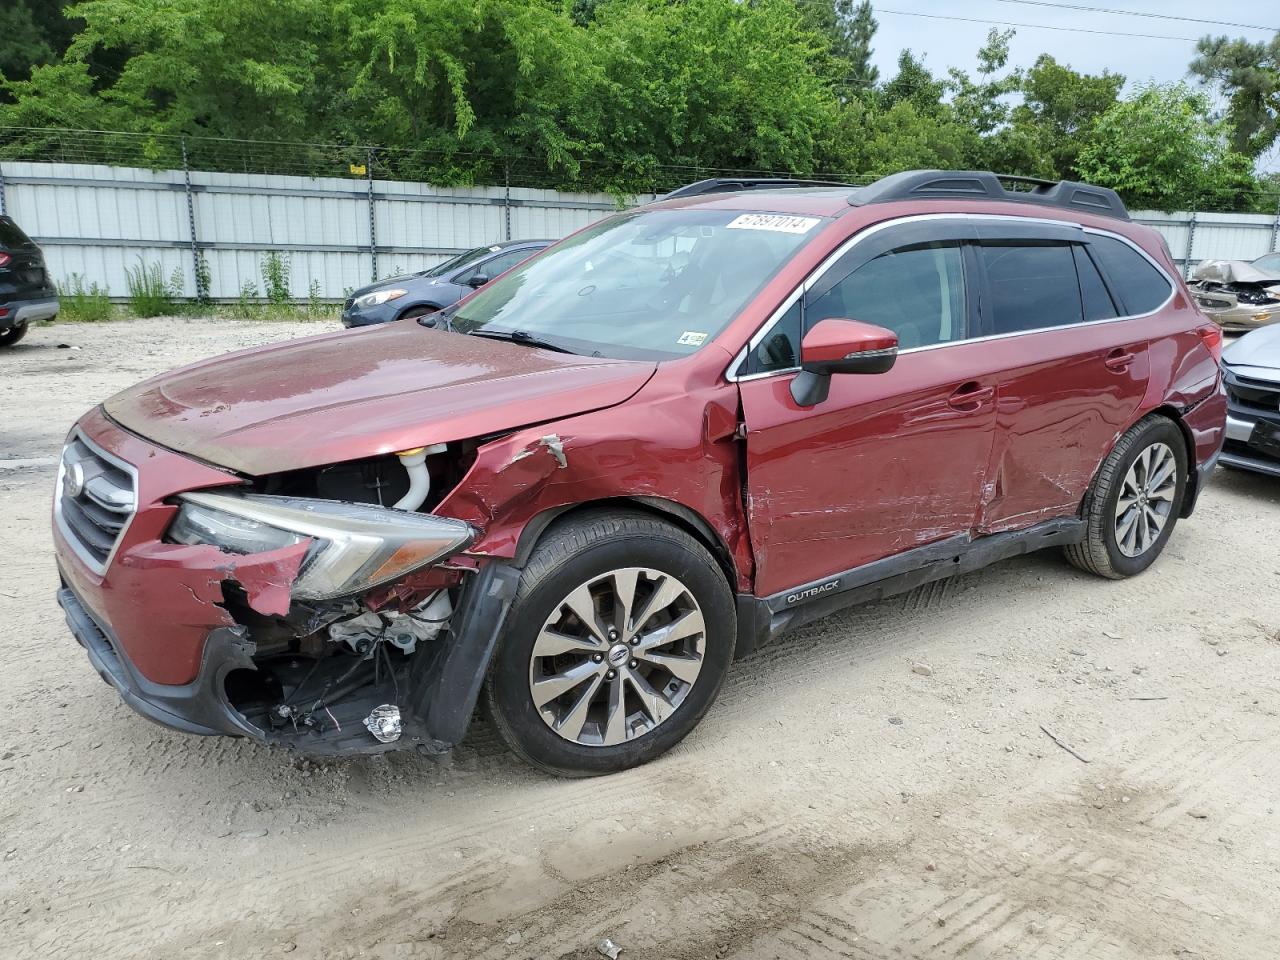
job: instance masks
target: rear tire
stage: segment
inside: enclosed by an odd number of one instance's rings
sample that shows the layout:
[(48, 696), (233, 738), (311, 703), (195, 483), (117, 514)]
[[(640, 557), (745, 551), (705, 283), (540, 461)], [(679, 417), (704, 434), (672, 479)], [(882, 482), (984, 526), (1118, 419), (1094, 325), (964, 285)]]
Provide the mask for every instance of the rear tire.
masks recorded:
[(484, 704), (500, 737), (518, 757), (547, 772), (568, 778), (613, 773), (644, 763), (669, 750), (694, 728), (716, 698), (733, 655), (736, 638), (735, 606), (726, 578), (707, 548), (683, 530), (639, 511), (601, 510), (580, 514), (552, 528), (540, 539), (526, 567), (486, 684)]
[(6, 347), (11, 346), (21, 340), (29, 330), (29, 326), (25, 321), (0, 332), (0, 347)]
[(1127, 431), (1104, 461), (1084, 499), (1082, 515), (1087, 527), (1084, 541), (1064, 547), (1067, 559), (1077, 568), (1111, 579), (1120, 579), (1141, 573), (1159, 557), (1175, 526), (1184, 501), (1188, 468), (1186, 445), (1180, 428), (1166, 417), (1151, 414)]

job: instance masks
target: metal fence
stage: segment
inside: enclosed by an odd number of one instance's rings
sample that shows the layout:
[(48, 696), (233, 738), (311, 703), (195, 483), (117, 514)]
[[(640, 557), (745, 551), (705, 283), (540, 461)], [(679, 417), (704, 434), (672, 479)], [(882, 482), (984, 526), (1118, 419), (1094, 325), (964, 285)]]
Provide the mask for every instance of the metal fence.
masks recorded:
[(287, 260), (290, 292), (298, 300), (315, 293), (331, 300), (374, 279), (425, 268), (463, 250), (505, 239), (558, 238), (618, 209), (618, 202), (608, 194), (569, 193), (518, 187), (438, 188), (425, 184), (354, 177), (350, 179), (146, 169), (97, 165), (0, 161), (1, 206), (43, 247), (51, 273), (61, 285), (77, 275), (85, 285), (96, 283), (117, 298), (127, 293), (127, 269), (158, 263), (163, 277), (175, 279), (180, 296), (228, 300), (263, 293), (263, 258), (272, 253)]
[[(373, 148), (153, 137), (73, 131), (26, 131), (17, 139), (11, 129), (0, 129), (0, 159), (0, 180), (0, 211), (10, 214), (44, 249), (52, 275), (63, 286), (76, 276), (86, 287), (94, 283), (118, 299), (127, 294), (128, 270), (156, 264), (181, 297), (228, 300), (264, 294), (263, 260), (273, 256), (287, 260), (290, 294), (299, 301), (313, 294), (330, 301), (375, 279), (425, 268), (463, 250), (507, 239), (559, 238), (630, 203), (647, 201), (676, 185), (714, 175), (770, 175), (770, 171), (728, 171), (657, 165), (627, 181), (646, 184), (653, 192), (623, 195), (616, 190), (571, 192), (545, 188), (548, 172), (529, 158), (377, 150)], [(1187, 270), (1203, 259), (1249, 259), (1277, 250), (1280, 215), (1137, 211), (1132, 217), (1162, 232), (1176, 260)], [(580, 168), (560, 178), (598, 186), (609, 179), (607, 171)], [(500, 181), (490, 186), (432, 186), (438, 182), (481, 181)], [(817, 177), (856, 183), (869, 178), (832, 172)]]

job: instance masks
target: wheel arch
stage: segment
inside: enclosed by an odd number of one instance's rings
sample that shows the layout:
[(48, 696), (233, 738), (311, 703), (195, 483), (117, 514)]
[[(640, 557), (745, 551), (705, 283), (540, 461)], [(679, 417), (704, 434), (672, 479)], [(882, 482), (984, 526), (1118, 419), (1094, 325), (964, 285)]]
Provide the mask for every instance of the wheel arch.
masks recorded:
[(590, 500), (547, 509), (531, 518), (525, 525), (518, 539), (514, 559), (516, 566), (524, 567), (538, 542), (552, 526), (569, 520), (586, 511), (604, 508), (630, 508), (653, 515), (673, 523), (691, 535), (710, 551), (725, 578), (730, 589), (736, 593), (737, 585), (737, 572), (730, 549), (719, 533), (706, 519), (687, 506), (665, 498), (641, 495), (627, 495)]
[[(1174, 423), (1182, 436), (1188, 469), (1185, 481), (1186, 491), (1178, 517), (1185, 519), (1190, 515), (1194, 508), (1199, 492), (1199, 475), (1196, 466), (1196, 448), (1193, 434), (1183, 418), (1183, 412), (1172, 404), (1166, 402), (1146, 411), (1117, 433), (1096, 467), (1085, 495), (1092, 489), (1104, 464), (1122, 438), (1139, 423), (1153, 416), (1160, 416)], [(1083, 512), (1084, 506), (1083, 497), (1078, 511)]]
[(400, 310), (395, 317), (397, 321), (405, 318), (407, 315), (416, 310), (428, 309), (429, 312), (439, 311), (444, 308), (442, 306), (432, 302), (421, 302), (407, 305)]

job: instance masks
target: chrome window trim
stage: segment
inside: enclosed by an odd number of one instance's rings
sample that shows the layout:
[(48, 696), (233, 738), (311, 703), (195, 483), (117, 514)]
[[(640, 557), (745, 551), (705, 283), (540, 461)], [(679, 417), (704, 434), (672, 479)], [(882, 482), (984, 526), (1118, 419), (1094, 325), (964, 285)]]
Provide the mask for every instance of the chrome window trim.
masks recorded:
[[(80, 560), (93, 572), (99, 576), (104, 576), (126, 536), (138, 510), (139, 487), (137, 471), (133, 466), (92, 441), (77, 427), (69, 437), (60, 457), (55, 485), (54, 506), (55, 521), (64, 540)], [(71, 529), (64, 517), (62, 508), (63, 488), (66, 469), (66, 450), (72, 440), (82, 444), (98, 457), (127, 473), (131, 481), (133, 496), (133, 504), (105, 561), (100, 562), (85, 550), (79, 538)]]
[(1154, 309), (1142, 313), (1062, 325), (943, 342), (900, 350), (899, 356), (941, 348), (995, 340), (1144, 318), (1155, 314), (1167, 307), (1177, 293), (1177, 285), (1162, 265), (1143, 249), (1127, 237), (1104, 229), (1048, 218), (962, 213), (941, 213), (907, 216), (874, 224), (845, 241), (808, 275), (787, 297), (740, 350), (726, 368), (724, 376), (727, 382), (743, 382), (794, 373), (800, 370), (800, 366), (743, 375), (737, 372), (746, 361), (748, 356), (794, 304), (797, 298), (805, 293), (853, 247), (882, 230), (902, 224), (934, 220), (967, 220), (989, 222), (1035, 223), (1068, 228), (1074, 227), (1085, 233), (1109, 237), (1125, 243), (1156, 269), (1169, 285), (1169, 295)]

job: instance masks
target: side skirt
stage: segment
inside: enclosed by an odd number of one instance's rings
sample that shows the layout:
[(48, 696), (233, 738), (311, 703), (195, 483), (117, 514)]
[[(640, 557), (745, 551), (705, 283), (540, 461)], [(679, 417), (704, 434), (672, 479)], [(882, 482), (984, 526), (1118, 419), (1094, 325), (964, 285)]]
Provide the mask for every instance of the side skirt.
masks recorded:
[[(1085, 535), (1085, 522), (1078, 518), (1059, 518), (1024, 529), (975, 538), (963, 535), (914, 549), (764, 598), (739, 596), (739, 646), (754, 649), (790, 629), (852, 605), (878, 600), (907, 591), (923, 584), (976, 570), (999, 561), (1049, 547), (1080, 543)], [(743, 636), (743, 629), (752, 630), (754, 643)], [(752, 612), (744, 616), (744, 608)]]

